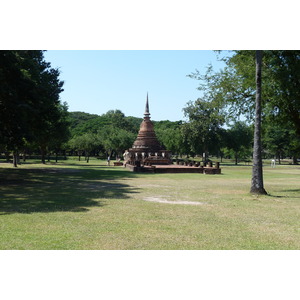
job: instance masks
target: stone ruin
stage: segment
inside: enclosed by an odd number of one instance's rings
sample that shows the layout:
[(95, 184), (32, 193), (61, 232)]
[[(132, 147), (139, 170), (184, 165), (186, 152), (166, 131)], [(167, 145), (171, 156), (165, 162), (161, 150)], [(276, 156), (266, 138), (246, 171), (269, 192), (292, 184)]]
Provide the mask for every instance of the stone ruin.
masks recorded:
[(221, 170), (218, 162), (213, 166), (211, 161), (206, 165), (201, 165), (201, 163), (193, 162), (186, 163), (185, 165), (181, 164), (177, 161), (177, 164), (173, 164), (171, 151), (164, 149), (157, 139), (154, 129), (154, 126), (150, 118), (148, 95), (147, 96), (144, 118), (140, 126), (140, 129), (137, 137), (132, 147), (125, 151), (124, 155), (124, 165), (132, 171), (139, 172), (166, 173), (193, 173), (216, 174), (221, 174)]
[(154, 126), (150, 118), (149, 108), (148, 93), (147, 96), (146, 105), (145, 109), (144, 118), (140, 126), (140, 131), (139, 129), (138, 135), (131, 149), (125, 151), (124, 156), (125, 164), (127, 165), (139, 167), (143, 166), (162, 165), (168, 165), (172, 164), (172, 156), (171, 152), (164, 149), (159, 142), (157, 138), (154, 130)]

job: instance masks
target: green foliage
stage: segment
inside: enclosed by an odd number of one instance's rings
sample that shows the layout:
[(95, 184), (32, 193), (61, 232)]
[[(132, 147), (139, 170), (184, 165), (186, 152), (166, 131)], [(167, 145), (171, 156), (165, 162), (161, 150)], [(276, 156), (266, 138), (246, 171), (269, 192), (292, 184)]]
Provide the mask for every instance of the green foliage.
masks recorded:
[(24, 70), (28, 56), (26, 51), (0, 51), (0, 139), (7, 147), (10, 150), (16, 149), (22, 147), (24, 143), (24, 139), (30, 137), (30, 115), (35, 111), (35, 98), (30, 97), (35, 84), (26, 70)]
[(57, 147), (67, 139), (68, 135), (68, 129), (66, 117), (67, 108), (66, 104), (60, 104), (59, 95), (63, 90), (63, 82), (59, 80), (59, 70), (51, 68), (51, 64), (44, 60), (43, 51), (24, 51), (0, 51), (0, 138), (6, 146), (7, 150), (16, 152), (28, 143), (32, 143), (38, 145), (44, 153), (48, 147), (54, 146)]
[(93, 150), (98, 147), (101, 147), (100, 141), (97, 138), (97, 136), (91, 133), (86, 133), (86, 134), (72, 138), (69, 142), (69, 145), (74, 149), (78, 151), (84, 151), (89, 152)]
[(121, 156), (123, 152), (127, 149), (131, 147), (136, 137), (136, 135), (126, 130), (118, 128), (116, 128), (113, 126), (107, 126), (102, 129), (98, 131), (99, 140), (100, 139), (104, 149), (108, 154), (110, 156), (111, 156), (113, 151), (115, 151), (118, 156)]
[(218, 72), (214, 71), (211, 64), (207, 69), (204, 75), (197, 70), (188, 77), (199, 80), (199, 85), (198, 89), (203, 92), (203, 98), (207, 101), (217, 103), (218, 106), (226, 106), (227, 110), (226, 118), (228, 122), (234, 120), (241, 115), (244, 115), (250, 119), (253, 115), (255, 99), (255, 66), (254, 59), (255, 55), (254, 51), (244, 51), (246, 52), (241, 52), (243, 56), (232, 56), (222, 59), (226, 62), (226, 66)]
[(300, 155), (300, 139), (293, 128), (293, 127), (288, 124), (284, 127), (280, 124), (276, 124), (269, 123), (265, 127), (263, 135), (263, 143), (267, 153), (269, 157), (274, 157), (278, 158), (280, 164), (281, 158), (289, 156), (293, 157), (295, 165), (297, 163), (297, 159)]
[[(225, 68), (215, 73), (210, 65), (204, 75), (197, 71), (188, 76), (190, 77), (199, 80), (199, 90), (204, 91), (204, 98), (210, 101), (215, 101), (227, 105), (228, 113), (228, 117), (237, 117), (243, 114), (251, 121), (254, 113), (255, 93), (255, 51), (233, 51), (232, 55), (223, 59), (226, 64)], [(292, 119), (295, 128), (299, 128), (300, 93), (299, 91), (300, 75), (300, 51), (276, 50), (264, 51), (262, 74), (262, 91), (263, 111), (264, 115), (272, 115), (285, 121)]]
[(128, 123), (129, 127), (129, 131), (135, 134), (139, 133), (138, 132), (143, 119), (141, 118), (134, 117), (130, 116), (129, 116), (127, 117), (126, 118), (126, 119)]
[[(94, 151), (95, 152), (104, 151), (111, 156), (113, 152), (120, 156), (125, 150), (131, 147), (137, 134), (140, 123), (142, 119), (131, 117), (127, 117), (119, 110), (111, 110), (101, 116), (78, 112), (69, 112), (69, 119), (71, 122), (71, 133), (73, 137), (69, 143), (69, 147), (74, 150), (88, 152)], [(89, 141), (89, 151), (84, 145), (83, 139)]]
[(86, 133), (92, 133), (96, 134), (97, 133), (99, 129), (110, 124), (109, 120), (106, 119), (108, 118), (103, 118), (102, 116), (87, 114), (89, 113), (80, 113), (85, 115), (79, 115), (80, 119), (77, 119), (78, 113), (78, 112), (75, 113), (71, 112), (69, 114), (71, 122), (71, 135), (74, 136), (78, 136), (82, 135)]
[(156, 134), (159, 141), (165, 148), (173, 153), (173, 155), (181, 155), (185, 153), (185, 150), (183, 146), (183, 139), (182, 132), (180, 127), (176, 127), (178, 128), (165, 128), (167, 129), (159, 128), (155, 130)]
[(123, 129), (130, 132), (137, 134), (139, 129), (140, 124), (142, 120), (141, 118), (130, 117), (126, 117), (120, 110), (112, 110), (100, 116), (95, 114), (91, 114), (82, 112), (70, 112), (69, 115), (71, 136), (78, 136), (84, 134), (88, 132), (96, 134), (101, 129), (106, 126), (112, 126)]
[(266, 98), (268, 101), (266, 108), (268, 113), (274, 121), (279, 122), (284, 126), (287, 122), (291, 123), (296, 131), (296, 133), (300, 138), (300, 92), (299, 88), (300, 82), (300, 50), (289, 51), (279, 50), (277, 51), (267, 51), (266, 55), (265, 68), (267, 68), (269, 77), (267, 84), (270, 86)]
[(130, 147), (131, 147), (136, 137), (136, 135), (128, 131), (109, 125), (103, 127), (96, 133), (86, 133), (82, 135), (76, 136), (71, 139), (68, 144), (70, 148), (76, 151), (81, 155), (83, 152), (87, 157), (90, 152), (98, 153), (102, 151), (106, 152), (110, 157), (114, 152), (120, 157), (124, 151)]
[(206, 101), (200, 98), (194, 102), (189, 102), (184, 109), (185, 116), (188, 118), (188, 122), (183, 124), (182, 131), (190, 147), (190, 151), (196, 154), (200, 154), (204, 153), (215, 152), (219, 150), (218, 146), (220, 142), (221, 127), (225, 121), (224, 113), (221, 107), (214, 102)]
[(76, 112), (69, 112), (68, 115), (69, 120), (70, 124), (70, 128), (71, 134), (73, 137), (78, 132), (82, 133), (81, 132), (78, 128), (80, 128), (82, 125), (83, 124), (90, 120), (95, 118), (99, 116), (95, 114), (91, 114), (83, 112), (78, 112), (78, 111)]
[[(262, 115), (263, 123), (278, 124), (287, 129), (291, 128), (297, 136), (298, 141), (300, 137), (300, 92), (299, 88), (300, 80), (300, 51), (296, 50), (291, 51), (285, 50), (267, 50), (262, 52), (264, 52), (262, 66)], [(206, 73), (202, 74), (197, 71), (188, 76), (199, 81), (199, 88), (203, 93), (203, 98), (207, 101), (216, 103), (226, 109), (226, 120), (229, 124), (230, 121), (239, 120), (241, 116), (245, 117), (247, 121), (252, 123), (254, 114), (255, 104), (256, 85), (255, 76), (255, 51), (233, 51), (231, 55), (222, 59), (227, 64), (222, 70), (215, 72), (211, 66), (208, 67)]]
[(244, 122), (238, 121), (233, 124), (226, 132), (226, 141), (227, 149), (231, 150), (233, 155), (234, 158), (235, 156), (235, 163), (238, 164), (238, 160), (241, 159), (248, 159), (251, 154), (251, 150), (253, 137), (253, 130), (251, 126), (249, 126)]
[(179, 155), (186, 154), (188, 150), (187, 151), (187, 146), (184, 142), (184, 137), (182, 131), (182, 121), (176, 121), (174, 122), (167, 120), (163, 121), (154, 121), (154, 126), (157, 137), (159, 141), (165, 148), (173, 153), (173, 155)]

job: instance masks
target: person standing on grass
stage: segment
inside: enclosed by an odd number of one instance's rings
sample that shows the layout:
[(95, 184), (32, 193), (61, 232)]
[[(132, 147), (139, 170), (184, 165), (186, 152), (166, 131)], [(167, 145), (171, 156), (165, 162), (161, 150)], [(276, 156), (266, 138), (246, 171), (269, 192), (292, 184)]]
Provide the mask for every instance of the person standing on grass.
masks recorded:
[(107, 161), (107, 165), (110, 166), (110, 156), (108, 156)]

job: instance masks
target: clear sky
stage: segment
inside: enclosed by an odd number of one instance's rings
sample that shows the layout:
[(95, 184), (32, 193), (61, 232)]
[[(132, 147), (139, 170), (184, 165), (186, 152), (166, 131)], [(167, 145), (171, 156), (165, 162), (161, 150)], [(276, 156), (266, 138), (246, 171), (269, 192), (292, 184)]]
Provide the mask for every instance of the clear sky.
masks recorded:
[(200, 95), (200, 91), (196, 90), (199, 82), (186, 76), (197, 69), (203, 73), (211, 62), (216, 70), (222, 67), (223, 63), (217, 61), (217, 55), (214, 51), (200, 50), (58, 50), (50, 50), (45, 53), (45, 60), (50, 62), (52, 67), (59, 68), (61, 72), (60, 79), (64, 81), (64, 91), (61, 95), (61, 100), (67, 102), (69, 106), (69, 111), (79, 111), (101, 115), (112, 109), (119, 109), (127, 116), (143, 117), (147, 91), (149, 95), (149, 103), (152, 120), (169, 120), (174, 121), (184, 119), (183, 109), (188, 101), (197, 99)]

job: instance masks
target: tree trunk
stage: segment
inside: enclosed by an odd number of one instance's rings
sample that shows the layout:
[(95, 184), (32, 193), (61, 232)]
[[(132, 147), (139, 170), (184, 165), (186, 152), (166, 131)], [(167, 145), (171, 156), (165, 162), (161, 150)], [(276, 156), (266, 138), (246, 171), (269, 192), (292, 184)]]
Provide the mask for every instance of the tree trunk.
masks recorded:
[(254, 139), (253, 154), (253, 158), (252, 179), (250, 193), (259, 194), (267, 194), (264, 188), (263, 181), (262, 157), (261, 133), (261, 79), (262, 57), (262, 50), (257, 50), (256, 53), (256, 97), (255, 118)]
[(16, 167), (17, 167), (19, 161), (18, 156), (18, 151), (16, 150), (17, 151), (13, 151), (13, 166)]
[(293, 158), (293, 163), (294, 165), (298, 165), (297, 156), (294, 155)]
[(6, 151), (5, 154), (6, 158), (6, 162), (9, 163), (10, 161), (10, 153)]
[(45, 160), (46, 152), (44, 148), (45, 147), (41, 147), (41, 156), (42, 164), (46, 164)]
[(23, 162), (26, 162), (26, 150), (24, 148), (23, 153)]

